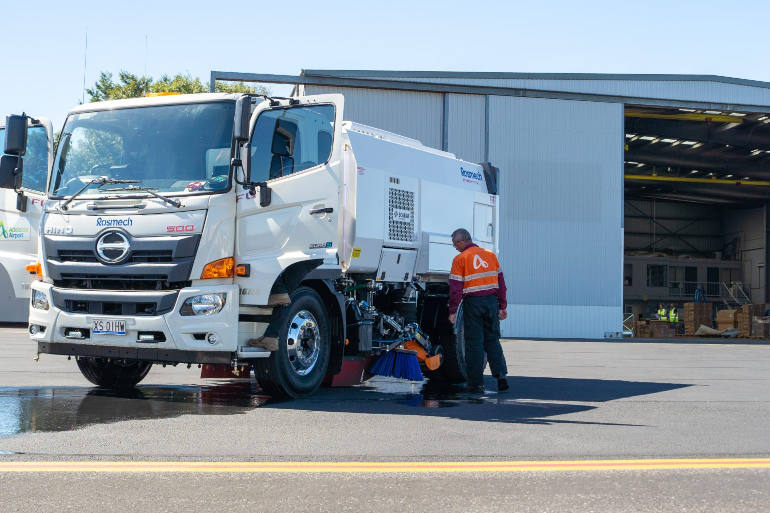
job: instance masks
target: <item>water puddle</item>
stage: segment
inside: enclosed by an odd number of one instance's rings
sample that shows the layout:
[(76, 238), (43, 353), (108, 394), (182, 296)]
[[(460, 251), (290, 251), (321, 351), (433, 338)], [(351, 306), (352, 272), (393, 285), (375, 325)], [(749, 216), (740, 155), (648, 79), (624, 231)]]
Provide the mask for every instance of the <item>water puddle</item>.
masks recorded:
[(91, 387), (34, 387), (0, 388), (0, 438), (31, 432), (69, 431), (92, 425), (126, 421), (171, 418), (183, 415), (232, 415), (245, 414), (259, 408), (338, 413), (439, 416), (473, 421), (512, 422), (570, 422), (566, 420), (547, 420), (550, 418), (593, 409), (597, 403), (621, 398), (660, 392), (686, 386), (682, 384), (537, 377), (509, 377), (510, 391), (498, 395), (494, 380), (487, 379), (485, 394), (469, 395), (460, 387), (430, 380), (423, 383), (413, 383), (391, 378), (376, 377), (361, 386), (344, 388), (321, 388), (313, 396), (292, 401), (277, 401), (264, 394), (254, 380), (207, 381), (203, 384), (177, 385), (141, 385), (132, 391), (123, 393)]
[(221, 415), (240, 414), (266, 404), (270, 398), (261, 394), (258, 387), (251, 381), (232, 382), (200, 385), (163, 386), (141, 386), (129, 392), (124, 393), (89, 387), (40, 387), (0, 388), (0, 438), (26, 432), (55, 431), (67, 431), (93, 424), (109, 423), (121, 421), (177, 417), (181, 415)]

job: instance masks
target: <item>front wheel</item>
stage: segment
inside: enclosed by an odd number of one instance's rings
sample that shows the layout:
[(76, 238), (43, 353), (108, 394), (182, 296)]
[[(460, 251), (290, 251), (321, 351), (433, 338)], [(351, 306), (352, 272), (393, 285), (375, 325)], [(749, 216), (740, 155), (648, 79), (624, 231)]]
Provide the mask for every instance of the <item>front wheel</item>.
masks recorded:
[(278, 349), (267, 358), (257, 360), (254, 364), (255, 376), (261, 388), (271, 396), (283, 398), (293, 398), (310, 395), (316, 391), (326, 374), (329, 362), (331, 341), (328, 314), (319, 295), (310, 287), (300, 287), (291, 296), (291, 304), (284, 309), (279, 320)]
[(78, 367), (84, 377), (93, 384), (102, 387), (117, 390), (126, 390), (131, 389), (143, 379), (148, 373), (152, 366), (152, 362), (144, 362), (136, 360), (116, 360), (108, 361), (102, 358), (78, 358), (77, 363)]

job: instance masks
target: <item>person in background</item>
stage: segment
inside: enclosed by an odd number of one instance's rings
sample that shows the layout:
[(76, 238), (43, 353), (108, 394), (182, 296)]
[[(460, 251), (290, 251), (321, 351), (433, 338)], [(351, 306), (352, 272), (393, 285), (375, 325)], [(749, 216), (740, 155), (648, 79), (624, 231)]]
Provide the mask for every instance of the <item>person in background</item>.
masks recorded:
[(483, 393), (484, 354), (486, 353), (492, 374), (497, 379), (498, 391), (502, 392), (508, 389), (506, 362), (500, 342), (500, 327), (499, 322), (507, 317), (506, 287), (503, 274), (495, 254), (474, 244), (467, 229), (459, 228), (452, 233), (452, 244), (459, 253), (453, 260), (449, 280), (450, 289), (449, 310), (449, 319), (454, 325), (459, 305), (463, 304), (463, 320), (468, 391), (475, 394)]
[(669, 305), (668, 314), (668, 321), (673, 324), (679, 322), (678, 310), (677, 309), (674, 305), (675, 304), (671, 304)]

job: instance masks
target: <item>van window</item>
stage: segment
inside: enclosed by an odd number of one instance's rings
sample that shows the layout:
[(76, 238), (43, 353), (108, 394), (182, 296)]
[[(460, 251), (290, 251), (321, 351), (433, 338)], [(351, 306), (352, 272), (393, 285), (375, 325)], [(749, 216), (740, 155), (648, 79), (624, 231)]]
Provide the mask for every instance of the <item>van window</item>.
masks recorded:
[(251, 143), (251, 180), (255, 182), (265, 181), (305, 170), (327, 162), (331, 154), (335, 114), (333, 105), (311, 105), (267, 110), (261, 113), (256, 124)]
[[(27, 139), (27, 148), (24, 158), (22, 180), (21, 187), (26, 189), (43, 192), (45, 189), (48, 167), (48, 137), (46, 129), (40, 126), (33, 126), (28, 128)], [(4, 148), (4, 141), (5, 129), (0, 127), (0, 148)]]

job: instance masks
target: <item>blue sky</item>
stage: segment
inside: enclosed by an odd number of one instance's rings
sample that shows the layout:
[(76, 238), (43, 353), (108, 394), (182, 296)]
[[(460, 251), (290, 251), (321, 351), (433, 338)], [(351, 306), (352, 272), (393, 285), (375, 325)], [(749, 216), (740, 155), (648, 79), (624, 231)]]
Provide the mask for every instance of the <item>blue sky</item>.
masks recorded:
[[(0, 82), (0, 113), (24, 112), (53, 119), (55, 129), (59, 130), (68, 110), (82, 98), (85, 36), (88, 32), (86, 84), (92, 86), (99, 72), (127, 70), (139, 74), (188, 73), (206, 80), (211, 69), (298, 75), (301, 69), (380, 69), (527, 72), (670, 73), (713, 74), (770, 81), (767, 32), (763, 24), (770, 14), (770, 2), (752, 1), (560, 1), (538, 2), (500, 1), (348, 1), (236, 2), (139, 0), (119, 2), (1, 0), (3, 26), (0, 36), (4, 56)], [(273, 92), (284, 93), (287, 89), (273, 86)]]

